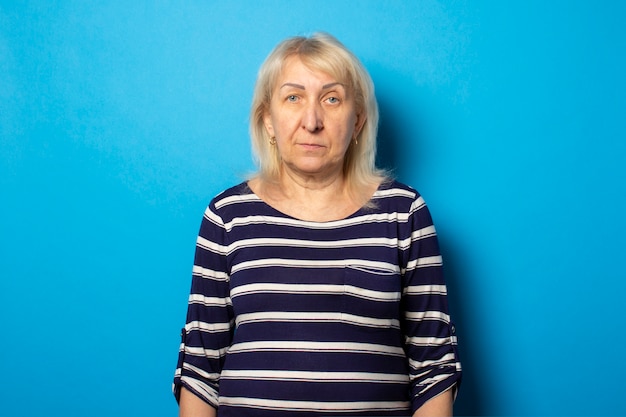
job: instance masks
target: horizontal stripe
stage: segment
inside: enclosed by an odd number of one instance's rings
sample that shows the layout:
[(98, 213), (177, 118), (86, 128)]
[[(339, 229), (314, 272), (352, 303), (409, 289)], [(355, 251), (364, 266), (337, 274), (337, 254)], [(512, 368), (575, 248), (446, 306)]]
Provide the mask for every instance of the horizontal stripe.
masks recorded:
[(217, 244), (200, 236), (197, 239), (197, 246), (204, 249), (214, 253), (218, 255), (228, 255), (228, 248), (222, 245)]
[(411, 214), (411, 215), (425, 207), (425, 203), (424, 199), (420, 196), (411, 203), (411, 206), (409, 210), (409, 214)]
[(217, 359), (222, 358), (226, 354), (227, 348), (217, 349), (207, 349), (199, 347), (187, 346), (183, 346), (185, 355), (188, 355), (200, 357), (205, 357), (209, 359)]
[(431, 267), (437, 267), (442, 266), (442, 258), (439, 254), (438, 256), (422, 257), (411, 261), (407, 263), (406, 271), (410, 271), (416, 268)]
[(439, 311), (421, 311), (419, 312), (405, 312), (404, 316), (407, 320), (414, 321), (433, 320), (437, 320), (441, 321), (445, 323), (450, 323), (450, 317), (449, 315)]
[(228, 322), (226, 323), (207, 323), (199, 321), (192, 321), (185, 324), (185, 329), (187, 332), (196, 331), (200, 331), (210, 333), (229, 332), (232, 326), (232, 324)]
[(215, 213), (209, 208), (207, 208), (204, 214), (204, 218), (208, 220), (211, 223), (219, 227), (220, 228), (224, 228), (224, 225), (222, 220), (220, 216), (219, 216)]
[(412, 345), (425, 347), (426, 346), (441, 346), (450, 343), (450, 337), (441, 338), (433, 337), (405, 337), (405, 342)]
[(258, 341), (254, 342), (235, 343), (229, 350), (229, 354), (233, 354), (249, 352), (262, 351), (285, 352), (289, 351), (296, 352), (315, 352), (338, 353), (364, 353), (404, 357), (404, 350), (398, 346), (390, 346), (377, 344), (348, 342), (325, 342), (303, 341)]
[(230, 221), (223, 224), (226, 231), (231, 232), (235, 227), (259, 224), (282, 226), (293, 226), (315, 230), (329, 230), (348, 227), (370, 223), (406, 223), (409, 218), (409, 213), (403, 213), (391, 212), (393, 213), (374, 214), (359, 216), (336, 221), (326, 222), (317, 222), (305, 221), (287, 217), (283, 217), (260, 215), (254, 215), (237, 217)]
[(203, 267), (199, 265), (194, 265), (192, 271), (193, 275), (201, 278), (212, 279), (220, 281), (229, 281), (229, 275), (225, 272), (217, 271)]
[(215, 380), (219, 379), (220, 375), (219, 373), (211, 372), (207, 372), (202, 369), (187, 363), (183, 363), (183, 369), (194, 373), (203, 378), (207, 379), (211, 379)]
[(429, 226), (413, 232), (410, 237), (400, 241), (395, 238), (367, 238), (367, 237), (343, 240), (329, 241), (306, 240), (282, 238), (260, 238), (242, 239), (228, 246), (222, 246), (201, 237), (198, 238), (198, 246), (219, 254), (228, 255), (239, 249), (258, 246), (289, 247), (312, 248), (334, 248), (357, 247), (395, 247), (405, 250), (409, 248), (411, 244), (422, 239), (435, 236), (436, 232), (434, 226)]
[[(302, 240), (298, 239), (278, 238), (256, 238), (252, 239), (243, 239), (223, 248), (225, 254), (230, 254), (239, 249), (250, 247), (256, 247), (261, 246), (270, 247), (309, 248), (313, 249), (322, 248), (334, 249), (338, 248), (355, 247), (364, 247), (368, 246), (375, 247), (390, 247), (392, 248), (400, 246), (397, 239), (378, 238), (358, 238), (346, 240), (328, 241)], [(215, 249), (223, 249), (217, 247)]]
[(258, 202), (263, 201), (259, 197), (254, 194), (246, 194), (242, 195), (238, 195), (226, 197), (219, 200), (215, 202), (215, 207), (218, 209), (231, 204), (242, 203), (254, 202)]
[(373, 247), (387, 247), (392, 248), (396, 247), (406, 251), (413, 242), (436, 235), (434, 226), (429, 226), (412, 233), (411, 237), (399, 241), (395, 238), (360, 238), (331, 241), (325, 241), (307, 240), (283, 238), (261, 238), (241, 239), (227, 246), (219, 245), (204, 238), (199, 237), (197, 241), (198, 246), (218, 254), (228, 255), (242, 248), (263, 246), (280, 247), (319, 248)]
[(405, 287), (403, 291), (403, 295), (447, 295), (447, 290), (445, 285), (417, 285), (415, 286), (409, 286)]
[(191, 293), (189, 297), (188, 304), (197, 304), (202, 305), (208, 307), (221, 307), (228, 306), (232, 305), (231, 298), (229, 297), (208, 297), (201, 294), (195, 294)]
[(322, 382), (326, 383), (343, 382), (363, 382), (386, 383), (404, 383), (408, 382), (408, 375), (402, 374), (373, 373), (359, 372), (322, 372), (300, 371), (254, 370), (224, 370), (220, 379), (230, 379), (286, 381)]
[(314, 410), (322, 412), (330, 412), (334, 413), (341, 412), (360, 412), (367, 411), (371, 412), (382, 411), (405, 410), (409, 406), (408, 402), (395, 401), (365, 402), (332, 402), (310, 401), (293, 401), (252, 398), (238, 397), (222, 397), (220, 399), (220, 405), (226, 405), (234, 407), (246, 407), (269, 410), (284, 411), (310, 411)]
[(369, 327), (392, 328), (399, 328), (399, 321), (395, 319), (386, 319), (366, 317), (356, 315), (337, 312), (331, 312), (327, 313), (321, 312), (260, 312), (256, 313), (249, 313), (241, 314), (236, 317), (236, 322), (238, 326), (251, 323), (266, 322), (316, 322), (325, 323), (340, 322), (359, 325)]
[(436, 236), (436, 231), (435, 226), (431, 225), (412, 232), (411, 235), (411, 241), (413, 242), (426, 238), (434, 236)]
[(413, 370), (417, 370), (424, 369), (428, 367), (436, 366), (440, 366), (446, 364), (453, 363), (456, 359), (454, 353), (448, 353), (438, 359), (420, 361), (409, 359), (409, 365)]
[(321, 260), (306, 260), (292, 259), (268, 258), (242, 262), (232, 266), (231, 274), (245, 269), (254, 268), (276, 267), (295, 268), (332, 268), (354, 266), (365, 268), (374, 268), (382, 271), (399, 272), (399, 266), (389, 263), (356, 259)]
[(239, 286), (231, 290), (231, 297), (234, 298), (238, 296), (253, 294), (295, 294), (318, 295), (339, 295), (346, 294), (365, 299), (376, 301), (398, 301), (400, 294), (397, 292), (384, 292), (371, 290), (349, 285), (308, 284), (288, 284), (266, 283), (257, 283), (255, 284), (248, 284)]
[(378, 199), (394, 197), (404, 197), (412, 199), (416, 196), (415, 192), (410, 190), (398, 188), (392, 188), (384, 190), (378, 190), (374, 193), (373, 198)]

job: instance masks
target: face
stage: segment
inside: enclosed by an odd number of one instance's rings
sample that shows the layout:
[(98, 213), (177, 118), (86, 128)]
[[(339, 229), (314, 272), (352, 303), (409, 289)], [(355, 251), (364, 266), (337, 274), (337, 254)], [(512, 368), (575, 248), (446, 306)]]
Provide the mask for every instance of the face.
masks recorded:
[(365, 119), (357, 114), (353, 97), (345, 86), (328, 74), (305, 66), (298, 57), (292, 57), (287, 60), (274, 88), (269, 108), (264, 117), (264, 124), (270, 135), (275, 138), (283, 170), (287, 170), (298, 175), (307, 176), (330, 177), (342, 174), (343, 163), (346, 152), (354, 136), (358, 133)]

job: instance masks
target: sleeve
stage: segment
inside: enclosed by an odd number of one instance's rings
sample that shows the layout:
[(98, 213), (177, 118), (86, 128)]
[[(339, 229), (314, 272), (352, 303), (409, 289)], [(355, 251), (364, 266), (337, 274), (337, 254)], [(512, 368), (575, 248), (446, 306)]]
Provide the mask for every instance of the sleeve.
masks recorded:
[(234, 326), (234, 315), (230, 296), (227, 254), (226, 233), (222, 219), (216, 214), (213, 207), (209, 206), (204, 214), (196, 244), (192, 281), (185, 327), (181, 331), (181, 342), (177, 366), (173, 384), (173, 392), (178, 402), (180, 398), (180, 387), (184, 387), (214, 407), (218, 405), (219, 378), (227, 349), (231, 345)]
[(436, 233), (430, 213), (422, 197), (418, 196), (413, 202), (409, 212), (406, 235), (410, 235), (410, 244), (402, 253), (403, 280), (402, 305), (402, 324), (405, 340), (405, 350), (409, 360), (412, 414), (427, 401), (450, 389), (457, 390), (461, 380), (461, 366), (458, 355), (455, 329), (448, 312), (447, 291), (443, 276), (442, 261)]

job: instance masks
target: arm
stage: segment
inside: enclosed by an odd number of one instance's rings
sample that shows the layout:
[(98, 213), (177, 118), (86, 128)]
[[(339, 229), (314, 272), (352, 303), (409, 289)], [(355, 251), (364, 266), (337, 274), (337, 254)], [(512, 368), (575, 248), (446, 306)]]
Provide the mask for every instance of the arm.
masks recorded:
[(216, 417), (216, 410), (198, 397), (182, 386), (180, 393), (179, 410), (179, 417)]
[[(189, 412), (198, 409), (196, 400), (217, 408), (219, 393), (219, 380), (225, 355), (232, 341), (234, 318), (230, 296), (228, 268), (223, 244), (225, 237), (223, 223), (220, 217), (215, 214), (210, 206), (205, 213), (200, 229), (196, 246), (186, 324), (181, 333), (181, 342), (178, 362), (173, 385), (174, 395)], [(187, 391), (185, 400), (181, 399), (183, 391)], [(196, 416), (193, 412), (190, 416)]]
[(411, 244), (403, 254), (404, 264), (403, 291), (401, 304), (403, 309), (402, 326), (405, 333), (406, 349), (410, 367), (411, 394), (415, 416), (439, 416), (452, 415), (452, 405), (455, 389), (461, 379), (461, 369), (457, 353), (455, 331), (448, 312), (447, 291), (443, 275), (442, 264), (437, 237), (429, 211), (422, 199), (418, 197), (411, 207), (409, 221), (407, 225), (411, 230), (403, 232), (411, 236)]
[(451, 388), (438, 396), (428, 401), (417, 410), (413, 415), (413, 417), (451, 417), (453, 414), (453, 399), (452, 390)]

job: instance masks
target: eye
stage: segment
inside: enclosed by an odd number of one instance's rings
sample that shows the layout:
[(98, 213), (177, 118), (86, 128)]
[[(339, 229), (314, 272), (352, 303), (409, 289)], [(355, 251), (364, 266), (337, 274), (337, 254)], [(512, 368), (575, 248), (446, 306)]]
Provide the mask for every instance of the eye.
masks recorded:
[(290, 102), (297, 102), (298, 98), (296, 95), (288, 95), (286, 98), (287, 101)]
[(340, 101), (340, 99), (336, 97), (332, 96), (330, 97), (329, 97), (325, 100), (330, 104), (338, 104)]

